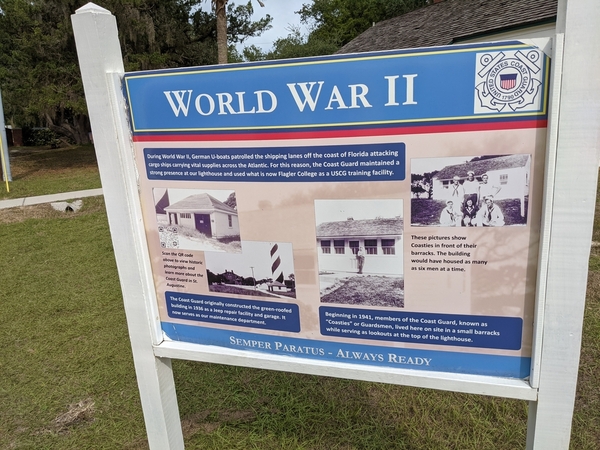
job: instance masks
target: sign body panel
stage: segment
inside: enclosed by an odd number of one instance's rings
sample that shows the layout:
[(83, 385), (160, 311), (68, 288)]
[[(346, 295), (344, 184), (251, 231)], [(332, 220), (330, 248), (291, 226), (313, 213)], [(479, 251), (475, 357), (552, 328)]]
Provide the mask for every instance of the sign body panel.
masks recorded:
[(545, 145), (548, 59), (539, 49), (515, 42), (246, 65), (127, 74), (124, 83), (130, 106), (141, 198), (163, 330), (169, 339), (306, 358), (388, 367), (527, 378), (530, 366)]

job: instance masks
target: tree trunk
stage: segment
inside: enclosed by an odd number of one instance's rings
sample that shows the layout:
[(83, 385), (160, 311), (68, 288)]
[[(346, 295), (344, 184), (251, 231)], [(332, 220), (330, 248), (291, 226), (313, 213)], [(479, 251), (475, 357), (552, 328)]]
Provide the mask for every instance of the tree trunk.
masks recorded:
[(73, 142), (78, 145), (90, 143), (90, 129), (89, 118), (83, 114), (78, 114), (74, 115), (72, 124), (66, 121), (61, 121), (61, 123), (54, 123), (54, 120), (50, 116), (46, 114), (46, 120), (49, 129), (60, 135), (66, 136), (68, 138)]
[(227, 29), (226, 6), (227, 0), (215, 0), (215, 6), (217, 21), (217, 38), (218, 60), (218, 64), (227, 64)]

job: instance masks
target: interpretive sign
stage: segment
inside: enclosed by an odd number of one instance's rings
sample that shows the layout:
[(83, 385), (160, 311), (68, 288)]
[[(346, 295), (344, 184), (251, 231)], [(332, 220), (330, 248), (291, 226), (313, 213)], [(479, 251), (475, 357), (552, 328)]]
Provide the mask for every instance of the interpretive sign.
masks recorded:
[(548, 57), (537, 47), (511, 42), (253, 64), (131, 73), (125, 76), (144, 219), (163, 332), (168, 339), (313, 359), (382, 366), (523, 378), (529, 377), (546, 140)]

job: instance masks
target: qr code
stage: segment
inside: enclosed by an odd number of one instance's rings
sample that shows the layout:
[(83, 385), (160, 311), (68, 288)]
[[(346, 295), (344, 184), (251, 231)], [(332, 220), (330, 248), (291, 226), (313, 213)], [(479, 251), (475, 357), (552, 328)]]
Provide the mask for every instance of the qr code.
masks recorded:
[(179, 248), (178, 227), (176, 226), (158, 226), (160, 244), (161, 248)]

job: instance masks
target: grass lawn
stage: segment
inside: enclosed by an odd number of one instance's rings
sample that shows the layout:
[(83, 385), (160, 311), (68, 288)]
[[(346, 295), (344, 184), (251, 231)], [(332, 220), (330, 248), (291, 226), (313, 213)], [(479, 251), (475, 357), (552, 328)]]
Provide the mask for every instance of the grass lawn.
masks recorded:
[[(80, 212), (67, 214), (56, 212), (47, 205), (0, 211), (0, 309), (0, 339), (0, 449), (64, 450), (95, 449), (135, 450), (148, 449), (117, 275), (102, 198), (88, 198)], [(443, 450), (516, 450), (526, 446), (527, 402), (382, 384), (183, 361), (173, 361), (177, 393), (187, 449), (275, 449), (348, 450), (354, 449)], [(598, 450), (600, 444), (600, 249), (594, 248), (591, 260), (582, 353), (571, 443), (571, 450)]]
[(123, 444), (143, 436), (144, 428), (133, 368), (121, 296), (102, 198), (85, 198), (83, 211), (67, 215), (54, 211), (47, 205), (25, 208), (27, 212), (20, 215), (1, 209), (0, 238), (3, 256), (0, 263), (0, 337), (3, 343), (0, 364), (0, 448), (59, 449), (123, 448)]
[(62, 149), (52, 149), (41, 147), (10, 147), (9, 153), (13, 182), (9, 183), (10, 192), (7, 192), (4, 182), (0, 186), (0, 200), (81, 190), (100, 188), (101, 186), (93, 145), (75, 146)]

